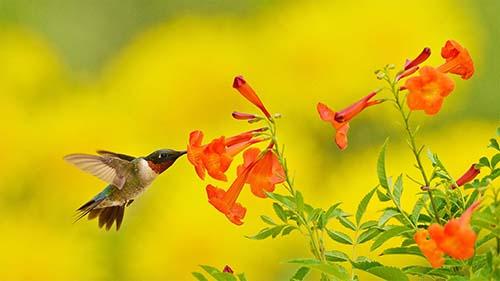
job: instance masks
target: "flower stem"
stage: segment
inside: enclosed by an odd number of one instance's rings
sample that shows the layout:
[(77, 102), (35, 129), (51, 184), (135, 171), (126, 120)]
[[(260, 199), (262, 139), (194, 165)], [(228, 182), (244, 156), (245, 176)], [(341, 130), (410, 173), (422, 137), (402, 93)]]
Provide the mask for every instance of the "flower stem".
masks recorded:
[(423, 146), (419, 149), (416, 144), (415, 135), (412, 131), (411, 127), (410, 122), (411, 111), (406, 114), (403, 106), (403, 102), (400, 98), (399, 93), (399, 89), (397, 85), (397, 79), (395, 78), (392, 80), (388, 78), (389, 76), (386, 71), (386, 76), (385, 80), (389, 83), (391, 87), (391, 91), (394, 97), (394, 101), (398, 110), (400, 113), (404, 122), (404, 127), (408, 135), (410, 148), (414, 156), (417, 163), (417, 168), (419, 169), (426, 187), (428, 187), (427, 191), (430, 199), (436, 222), (440, 224), (440, 219), (438, 211), (430, 186), (430, 181), (427, 176), (421, 160), (420, 156)]
[[(312, 222), (307, 219), (303, 211), (299, 210), (291, 210), (297, 217), (301, 225), (303, 225), (307, 232), (306, 235), (309, 239), (311, 250), (314, 256), (321, 262), (326, 263), (325, 249), (322, 237), (320, 235), (318, 227)], [(286, 159), (284, 155), (284, 148), (279, 146), (277, 137), (277, 133), (276, 122), (270, 122), (269, 120), (268, 124), (271, 138), (274, 143), (273, 149), (276, 154), (278, 159), (280, 163), (283, 168), (285, 175), (285, 181), (284, 185), (287, 190), (295, 200), (297, 193), (294, 187), (294, 183), (290, 175)], [(329, 280), (326, 275), (322, 276), (322, 280)]]

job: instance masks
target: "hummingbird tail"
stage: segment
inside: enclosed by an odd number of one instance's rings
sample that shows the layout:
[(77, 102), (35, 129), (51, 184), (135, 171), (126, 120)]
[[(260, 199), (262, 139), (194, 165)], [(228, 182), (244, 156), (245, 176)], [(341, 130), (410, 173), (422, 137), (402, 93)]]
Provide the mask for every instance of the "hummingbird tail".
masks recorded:
[(75, 220), (75, 222), (88, 215), (89, 220), (99, 217), (98, 224), (101, 229), (104, 225), (108, 231), (116, 221), (116, 230), (119, 230), (123, 220), (125, 208), (126, 204), (116, 206), (102, 207), (98, 207), (99, 205), (105, 198), (97, 199), (93, 199), (89, 201), (80, 207), (77, 211), (77, 217)]

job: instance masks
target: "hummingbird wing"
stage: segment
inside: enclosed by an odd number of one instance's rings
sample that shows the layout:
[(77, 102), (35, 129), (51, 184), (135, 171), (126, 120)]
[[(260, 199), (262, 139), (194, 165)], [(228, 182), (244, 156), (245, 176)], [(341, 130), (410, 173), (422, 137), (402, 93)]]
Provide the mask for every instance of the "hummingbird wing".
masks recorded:
[(64, 157), (66, 161), (74, 165), (82, 170), (91, 174), (106, 182), (115, 186), (119, 189), (122, 189), (130, 172), (133, 168), (131, 161), (120, 158), (110, 153), (108, 153), (101, 156), (85, 154), (71, 154)]

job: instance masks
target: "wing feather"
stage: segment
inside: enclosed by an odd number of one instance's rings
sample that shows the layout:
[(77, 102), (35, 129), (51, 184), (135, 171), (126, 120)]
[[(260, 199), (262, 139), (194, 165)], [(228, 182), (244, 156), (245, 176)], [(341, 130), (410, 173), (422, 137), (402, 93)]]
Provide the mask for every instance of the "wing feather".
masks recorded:
[(115, 186), (120, 189), (122, 188), (127, 178), (132, 167), (131, 162), (117, 157), (110, 153), (101, 156), (85, 154), (71, 154), (64, 157), (66, 161), (74, 165), (80, 169), (93, 175), (106, 182)]

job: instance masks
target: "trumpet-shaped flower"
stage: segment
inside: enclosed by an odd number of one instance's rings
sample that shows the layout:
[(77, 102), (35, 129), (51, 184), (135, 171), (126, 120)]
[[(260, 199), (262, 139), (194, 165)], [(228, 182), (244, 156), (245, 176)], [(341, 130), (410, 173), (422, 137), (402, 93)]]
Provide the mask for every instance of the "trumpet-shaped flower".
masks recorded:
[(467, 183), (471, 181), (480, 173), (480, 168), (479, 170), (476, 166), (476, 164), (472, 164), (470, 168), (456, 181), (456, 185), (452, 185), (452, 188), (456, 188), (457, 187), (462, 186)]
[(436, 224), (431, 225), (428, 230), (430, 236), (436, 243), (441, 250), (450, 256), (456, 259), (463, 260), (471, 258), (474, 254), (474, 247), (477, 236), (470, 225), (470, 222), (473, 211), (478, 207), (480, 202), (476, 201), (462, 214), (461, 218), (449, 220), (444, 227), (440, 225)]
[(430, 263), (432, 267), (437, 268), (441, 267), (445, 263), (444, 256), (444, 252), (439, 249), (435, 241), (429, 238), (429, 234), (427, 230), (419, 230), (415, 233), (414, 238), (420, 250)]
[(254, 165), (248, 175), (246, 182), (250, 185), (252, 193), (256, 196), (263, 198), (267, 197), (265, 192), (273, 192), (276, 184), (284, 182), (285, 178), (285, 173), (283, 168), (274, 152), (270, 149), (267, 149), (262, 156), (261, 151), (257, 148), (250, 148), (243, 153), (244, 163), (238, 167), (238, 174), (240, 174), (251, 165)]
[(426, 230), (418, 230), (414, 237), (417, 244), (424, 255), (429, 261), (433, 267), (440, 267), (444, 263), (443, 254), (446, 254), (455, 259), (463, 260), (471, 258), (474, 254), (474, 247), (477, 236), (470, 225), (470, 222), (473, 211), (479, 206), (480, 202), (479, 201), (474, 203), (464, 212), (460, 218), (456, 219), (452, 219), (446, 223), (444, 227), (438, 224), (433, 224)]
[(255, 92), (250, 86), (244, 79), (242, 76), (238, 76), (234, 78), (233, 87), (234, 88), (239, 91), (241, 95), (245, 97), (246, 99), (259, 108), (265, 115), (269, 120), (271, 117), (271, 115), (265, 107), (260, 99)]
[(451, 73), (456, 74), (461, 76), (461, 78), (467, 80), (473, 75), (474, 71), (474, 67), (472, 59), (469, 54), (469, 52), (458, 43), (453, 40), (448, 40), (445, 44), (441, 51), (441, 55), (446, 61), (443, 65), (439, 66), (438, 70), (445, 73)]
[(342, 150), (346, 148), (348, 144), (347, 135), (349, 128), (349, 121), (353, 119), (357, 115), (367, 107), (380, 103), (382, 101), (378, 100), (370, 101), (376, 94), (376, 92), (373, 92), (346, 108), (338, 112), (335, 112), (326, 105), (322, 103), (317, 103), (317, 110), (322, 120), (328, 122), (332, 124), (336, 131), (335, 136), (335, 141), (338, 147)]
[(432, 115), (436, 114), (440, 109), (442, 105), (444, 97), (448, 96), (454, 88), (454, 82), (447, 75), (436, 69), (429, 66), (426, 66), (419, 70), (420, 75), (406, 80), (405, 87), (409, 92), (407, 99), (408, 107), (412, 110), (424, 110), (427, 114)]
[(233, 223), (237, 225), (243, 224), (242, 220), (246, 213), (246, 208), (236, 201), (244, 186), (250, 171), (253, 168), (254, 164), (251, 164), (247, 167), (240, 173), (227, 191), (225, 191), (212, 185), (207, 185), (206, 190), (209, 201), (209, 203), (222, 213)]
[(229, 138), (221, 137), (213, 140), (209, 143), (202, 146), (203, 134), (201, 131), (193, 131), (190, 135), (187, 153), (188, 160), (192, 163), (198, 176), (202, 179), (204, 179), (206, 171), (212, 178), (223, 181), (227, 181), (226, 172), (233, 160), (234, 156), (253, 144), (261, 141), (264, 139), (254, 139), (253, 137), (256, 132), (262, 131), (262, 129), (258, 129), (240, 134)]

